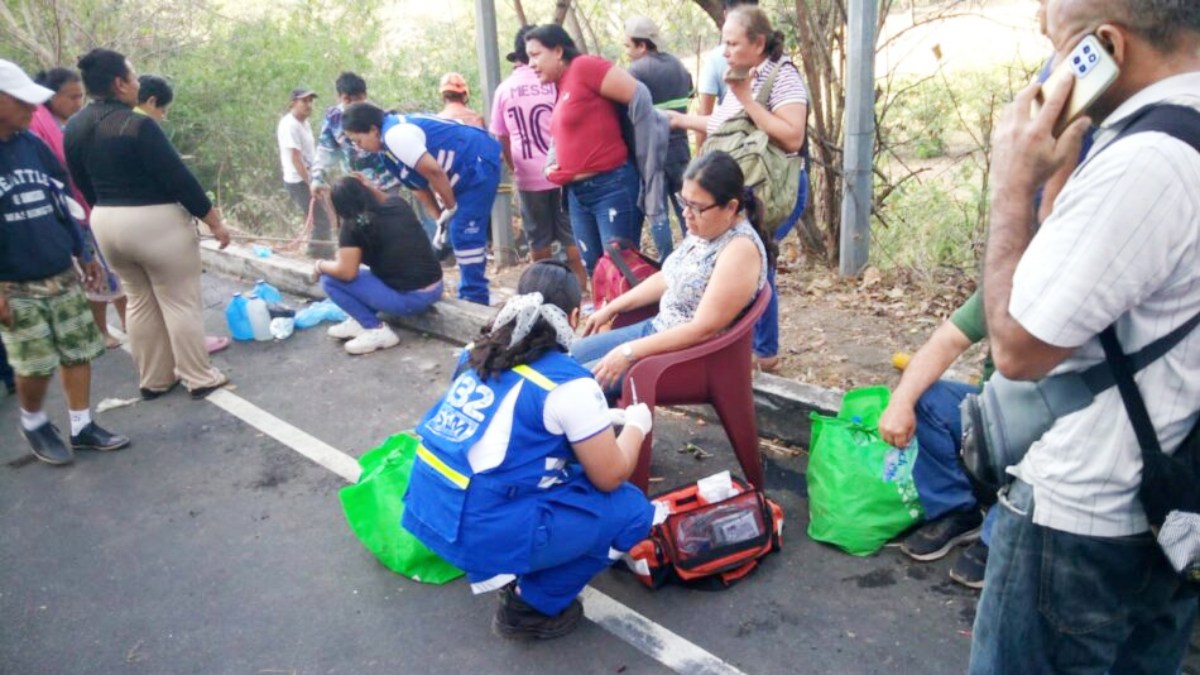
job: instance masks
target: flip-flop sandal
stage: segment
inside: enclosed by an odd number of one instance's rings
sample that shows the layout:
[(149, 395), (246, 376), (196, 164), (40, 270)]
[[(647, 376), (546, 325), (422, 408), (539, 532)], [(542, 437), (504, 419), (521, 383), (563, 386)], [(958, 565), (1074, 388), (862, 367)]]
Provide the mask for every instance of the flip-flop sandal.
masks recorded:
[(220, 336), (206, 336), (205, 341), (206, 349), (209, 354), (213, 354), (221, 351), (229, 347), (230, 343), (230, 339), (228, 337)]

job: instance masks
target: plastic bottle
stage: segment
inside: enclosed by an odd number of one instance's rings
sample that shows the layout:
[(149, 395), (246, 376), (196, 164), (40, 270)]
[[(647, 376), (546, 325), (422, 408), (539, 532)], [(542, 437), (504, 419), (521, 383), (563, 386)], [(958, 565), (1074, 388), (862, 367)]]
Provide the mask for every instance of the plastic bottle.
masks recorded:
[(246, 308), (247, 313), (252, 330), (254, 340), (259, 341), (267, 341), (272, 340), (272, 335), (270, 331), (270, 316), (265, 302), (256, 296), (252, 295), (247, 301)]
[(234, 293), (226, 309), (227, 324), (231, 335), (235, 340), (246, 341), (254, 339), (254, 332), (247, 311), (247, 299), (240, 293)]
[(283, 299), (279, 290), (271, 285), (265, 279), (257, 279), (255, 285), (253, 292), (256, 295), (269, 305), (275, 303), (282, 303)]

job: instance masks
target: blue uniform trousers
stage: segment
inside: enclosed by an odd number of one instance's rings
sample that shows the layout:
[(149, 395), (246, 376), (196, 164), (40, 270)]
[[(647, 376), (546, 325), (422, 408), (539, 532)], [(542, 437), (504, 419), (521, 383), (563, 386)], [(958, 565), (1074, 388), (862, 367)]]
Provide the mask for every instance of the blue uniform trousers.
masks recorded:
[(552, 491), (546, 495), (539, 523), (536, 528), (528, 573), (516, 577), (522, 599), (543, 614), (556, 615), (563, 611), (596, 574), (608, 567), (620, 556), (649, 535), (654, 509), (641, 491), (628, 482), (609, 493), (602, 492), (585, 480)]
[(471, 185), (461, 190), (456, 189), (457, 210), (449, 224), (449, 236), (460, 272), (458, 295), (460, 299), (484, 305), (489, 305), (488, 281), (486, 277), (486, 250), (491, 211), (496, 197), (500, 179), (499, 165), (481, 162)]

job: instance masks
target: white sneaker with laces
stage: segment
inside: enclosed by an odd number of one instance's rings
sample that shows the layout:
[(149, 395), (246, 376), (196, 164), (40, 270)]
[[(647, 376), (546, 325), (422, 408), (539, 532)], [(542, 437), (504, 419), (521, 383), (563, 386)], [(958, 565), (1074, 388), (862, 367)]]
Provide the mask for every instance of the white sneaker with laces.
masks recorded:
[(364, 329), (361, 334), (343, 345), (347, 353), (354, 355), (368, 354), (377, 350), (393, 347), (399, 343), (399, 338), (390, 327), (385, 323), (374, 329)]
[(337, 339), (344, 340), (355, 338), (362, 334), (365, 330), (354, 318), (349, 318), (342, 322), (329, 328), (327, 334), (329, 337)]

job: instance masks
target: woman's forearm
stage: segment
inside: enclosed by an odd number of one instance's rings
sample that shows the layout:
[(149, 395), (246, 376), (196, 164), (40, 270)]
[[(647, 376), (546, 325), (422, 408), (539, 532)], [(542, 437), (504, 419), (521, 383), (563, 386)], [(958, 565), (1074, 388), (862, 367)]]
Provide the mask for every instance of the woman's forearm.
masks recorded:
[(760, 103), (752, 99), (745, 102), (745, 109), (757, 128), (767, 133), (772, 142), (789, 153), (799, 152), (803, 145), (805, 130), (804, 125), (793, 125), (790, 121), (779, 115), (770, 111)]

